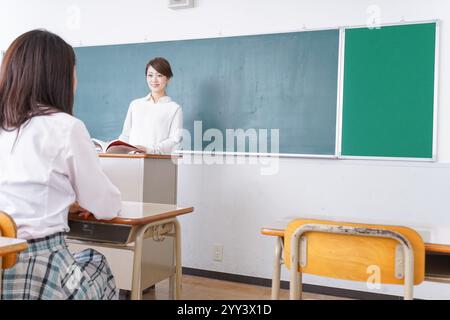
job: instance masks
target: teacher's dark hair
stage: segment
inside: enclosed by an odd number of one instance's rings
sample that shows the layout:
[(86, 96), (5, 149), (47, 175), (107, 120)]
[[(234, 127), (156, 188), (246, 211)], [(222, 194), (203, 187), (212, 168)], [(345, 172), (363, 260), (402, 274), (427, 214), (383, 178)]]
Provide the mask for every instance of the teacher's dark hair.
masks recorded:
[(21, 35), (13, 42), (6, 52), (0, 70), (0, 127), (5, 130), (12, 131), (19, 128), (29, 120), (36, 116), (62, 112), (72, 114), (74, 97), (74, 78), (75, 54), (73, 48), (57, 35), (44, 30), (32, 30)]
[(158, 72), (163, 75), (169, 78), (169, 79), (173, 77), (173, 75), (170, 64), (165, 58), (160, 57), (156, 57), (149, 61), (146, 66), (146, 70), (145, 72), (147, 76), (147, 74), (148, 68), (151, 66)]

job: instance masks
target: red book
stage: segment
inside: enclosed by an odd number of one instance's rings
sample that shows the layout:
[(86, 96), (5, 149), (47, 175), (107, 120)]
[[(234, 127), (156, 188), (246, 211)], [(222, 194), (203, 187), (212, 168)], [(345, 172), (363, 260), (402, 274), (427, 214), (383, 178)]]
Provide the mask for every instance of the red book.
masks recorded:
[(96, 139), (93, 138), (92, 140), (98, 153), (124, 154), (132, 153), (136, 152), (139, 153), (143, 153), (143, 151), (135, 146), (132, 145), (126, 142), (119, 140), (114, 140), (107, 142)]

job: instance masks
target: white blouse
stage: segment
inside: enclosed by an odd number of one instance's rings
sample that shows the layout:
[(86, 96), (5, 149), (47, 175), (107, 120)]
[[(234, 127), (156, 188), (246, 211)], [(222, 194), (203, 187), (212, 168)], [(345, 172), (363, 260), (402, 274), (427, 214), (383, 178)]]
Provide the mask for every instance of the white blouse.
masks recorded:
[(69, 232), (68, 221), (68, 209), (73, 202), (78, 201), (79, 205), (94, 214), (96, 218), (105, 219), (110, 219), (117, 216), (121, 208), (120, 191), (111, 183), (102, 170), (96, 153), (88, 132), (83, 122), (65, 113), (56, 113), (51, 115), (33, 117), (27, 124), (22, 126), (16, 142), (13, 146), (17, 133), (17, 129), (10, 132), (0, 129), (0, 210), (10, 214), (17, 224), (19, 238), (26, 239), (40, 238), (59, 232)]
[(119, 139), (134, 145), (141, 145), (147, 147), (147, 153), (162, 154), (169, 154), (176, 150), (181, 148), (183, 121), (183, 116), (181, 107), (167, 96), (162, 97), (155, 103), (151, 97), (151, 93), (145, 97), (139, 99), (133, 100), (130, 104), (123, 127), (122, 133), (119, 137)]

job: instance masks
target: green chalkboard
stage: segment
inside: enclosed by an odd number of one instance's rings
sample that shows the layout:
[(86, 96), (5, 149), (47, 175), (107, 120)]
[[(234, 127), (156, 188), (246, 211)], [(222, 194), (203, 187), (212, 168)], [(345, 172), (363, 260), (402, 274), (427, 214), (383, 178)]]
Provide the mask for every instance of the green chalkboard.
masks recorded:
[[(151, 57), (164, 56), (171, 62), (174, 75), (168, 89), (168, 94), (183, 107), (184, 127), (190, 131), (193, 149), (194, 143), (194, 121), (202, 121), (202, 132), (214, 127), (220, 131), (226, 139), (226, 129), (270, 129), (279, 129), (279, 153), (296, 154), (335, 155), (335, 144), (339, 38), (339, 30), (302, 32), (204, 39), (76, 48), (78, 78), (79, 82), (75, 102), (75, 115), (86, 123), (91, 136), (106, 140), (117, 138), (120, 133), (130, 101), (148, 94), (145, 76), (145, 65)], [(203, 141), (195, 150), (204, 149), (211, 141)], [(269, 133), (269, 147), (267, 152), (271, 152)]]
[(356, 28), (345, 30), (345, 53), (341, 152), (343, 156), (422, 158), (433, 158), (434, 95), (436, 31), (436, 23), (417, 24), (383, 27), (379, 29)]

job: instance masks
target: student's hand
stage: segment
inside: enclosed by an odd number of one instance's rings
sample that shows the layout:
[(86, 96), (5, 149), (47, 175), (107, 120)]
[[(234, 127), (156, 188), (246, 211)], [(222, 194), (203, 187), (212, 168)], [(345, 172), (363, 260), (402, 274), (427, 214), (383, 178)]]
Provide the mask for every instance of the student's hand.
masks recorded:
[(91, 214), (90, 212), (78, 205), (77, 201), (70, 206), (69, 211), (71, 213), (78, 213), (78, 215), (84, 219), (87, 219)]
[(87, 211), (82, 211), (84, 212), (80, 212), (78, 215), (84, 219), (86, 220), (91, 214), (91, 213)]
[(82, 206), (81, 208), (77, 202), (73, 203), (69, 208), (69, 213), (77, 213), (82, 211), (83, 210)]

